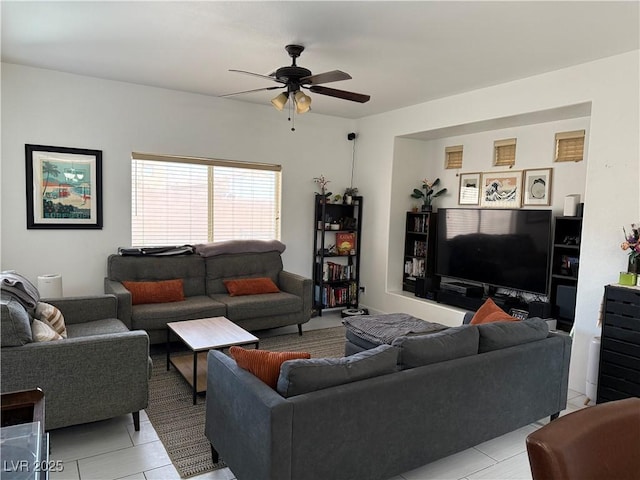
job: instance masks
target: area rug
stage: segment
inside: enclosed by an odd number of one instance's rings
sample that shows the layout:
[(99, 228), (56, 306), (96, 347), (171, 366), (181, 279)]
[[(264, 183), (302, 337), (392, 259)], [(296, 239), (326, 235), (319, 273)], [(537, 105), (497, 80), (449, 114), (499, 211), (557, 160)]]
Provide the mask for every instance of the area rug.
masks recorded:
[[(216, 464), (212, 462), (210, 445), (204, 434), (205, 412), (205, 396), (199, 394), (197, 404), (193, 406), (191, 388), (174, 368), (166, 371), (166, 357), (164, 351), (160, 350), (152, 354), (154, 367), (149, 386), (149, 403), (146, 412), (175, 467), (182, 478), (193, 476), (221, 468), (226, 466), (222, 460)], [(339, 326), (325, 329), (305, 331), (301, 337), (296, 333), (260, 339), (260, 348), (264, 350), (281, 351), (302, 351), (309, 352), (313, 358), (324, 357), (340, 357), (344, 356), (345, 327)]]

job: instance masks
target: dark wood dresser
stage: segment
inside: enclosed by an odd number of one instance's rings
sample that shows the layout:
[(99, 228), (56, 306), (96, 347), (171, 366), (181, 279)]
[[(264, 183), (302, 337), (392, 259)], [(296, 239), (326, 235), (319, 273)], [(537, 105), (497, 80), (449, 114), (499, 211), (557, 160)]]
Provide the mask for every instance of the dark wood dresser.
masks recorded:
[(598, 383), (597, 404), (630, 397), (640, 397), (640, 288), (608, 285), (605, 289)]

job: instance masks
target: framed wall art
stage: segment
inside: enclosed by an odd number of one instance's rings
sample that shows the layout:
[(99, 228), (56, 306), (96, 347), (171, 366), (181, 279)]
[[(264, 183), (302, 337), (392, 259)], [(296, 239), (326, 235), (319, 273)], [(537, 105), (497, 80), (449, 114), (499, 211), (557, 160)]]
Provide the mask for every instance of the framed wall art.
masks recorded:
[(25, 144), (26, 159), (27, 229), (101, 229), (103, 221), (102, 208), (102, 151), (85, 149)]
[(480, 204), (482, 207), (497, 208), (519, 208), (521, 205), (521, 199), (522, 171), (505, 171), (501, 172), (492, 172), (482, 173), (481, 194), (481, 199)]
[(479, 199), (481, 177), (481, 173), (466, 173), (460, 174), (459, 195), (458, 205), (478, 205)]
[(532, 205), (539, 206), (544, 205), (549, 206), (551, 200), (552, 168), (546, 168), (548, 169), (524, 170), (524, 195), (523, 204), (526, 206)]

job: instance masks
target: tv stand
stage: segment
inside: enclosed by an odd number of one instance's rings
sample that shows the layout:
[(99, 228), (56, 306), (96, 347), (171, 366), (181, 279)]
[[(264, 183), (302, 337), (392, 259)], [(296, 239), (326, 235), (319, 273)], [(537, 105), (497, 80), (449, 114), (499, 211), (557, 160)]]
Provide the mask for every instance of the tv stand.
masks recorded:
[(517, 298), (506, 296), (488, 296), (484, 295), (479, 297), (472, 297), (453, 291), (441, 290), (437, 292), (436, 298), (437, 302), (465, 309), (471, 311), (476, 311), (483, 305), (487, 298), (491, 298), (497, 305), (508, 313), (511, 308), (515, 308), (528, 310), (527, 306), (522, 304)]

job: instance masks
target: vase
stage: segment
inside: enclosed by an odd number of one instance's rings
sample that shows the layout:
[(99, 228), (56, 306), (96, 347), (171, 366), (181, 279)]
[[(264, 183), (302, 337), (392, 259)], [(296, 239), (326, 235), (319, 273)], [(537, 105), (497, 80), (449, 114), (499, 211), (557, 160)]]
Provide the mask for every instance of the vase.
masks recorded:
[(423, 213), (427, 213), (432, 211), (432, 205), (422, 205), (422, 209), (421, 210)]
[(344, 198), (344, 203), (348, 205), (351, 205), (353, 201), (353, 197), (350, 195), (345, 195)]
[(633, 263), (631, 259), (629, 259), (628, 264), (627, 272), (630, 273), (638, 274), (638, 264), (640, 261), (640, 259), (636, 259), (635, 263), (634, 261)]

